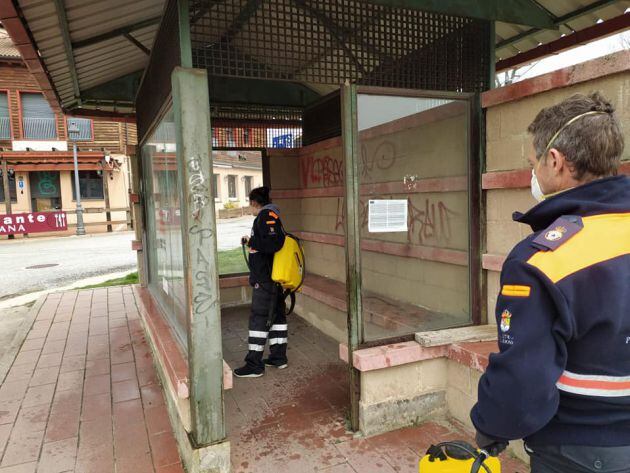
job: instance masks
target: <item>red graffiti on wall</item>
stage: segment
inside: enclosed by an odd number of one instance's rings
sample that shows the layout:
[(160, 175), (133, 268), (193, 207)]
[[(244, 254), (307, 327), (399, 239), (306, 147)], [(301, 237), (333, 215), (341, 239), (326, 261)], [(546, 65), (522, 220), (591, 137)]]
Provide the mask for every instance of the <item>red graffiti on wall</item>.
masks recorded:
[(361, 176), (364, 179), (370, 179), (372, 174), (375, 169), (380, 170), (387, 170), (394, 166), (397, 158), (396, 147), (393, 142), (385, 140), (380, 143), (375, 149), (373, 153), (369, 154), (365, 143), (361, 148), (361, 164), (360, 162)]
[[(336, 221), (335, 230), (344, 230), (346, 211), (345, 202), (344, 198), (337, 198), (337, 206)], [(369, 211), (367, 202), (360, 200), (359, 203), (359, 223), (362, 228), (368, 228)]]
[(409, 198), (408, 205), (408, 220), (409, 224), (408, 231), (408, 241), (412, 242), (414, 235), (417, 235), (420, 245), (429, 239), (444, 240), (448, 241), (452, 238), (451, 217), (458, 215), (455, 211), (449, 209), (444, 202), (440, 201), (436, 203), (431, 201), (427, 198), (424, 203), (424, 209), (416, 207)]
[(311, 156), (307, 156), (300, 161), (300, 168), (302, 187), (317, 186), (329, 187), (343, 185), (344, 179), (344, 171), (342, 161), (334, 159), (329, 156), (318, 158)]
[[(446, 204), (442, 201), (432, 202), (427, 198), (424, 202), (424, 209), (418, 208), (408, 198), (408, 242), (413, 244), (415, 235), (419, 244), (423, 244), (430, 239), (449, 241), (452, 237), (452, 218), (458, 215), (458, 213), (448, 208)], [(337, 206), (335, 230), (344, 230), (346, 211), (345, 203), (343, 198), (338, 198), (337, 202)], [(368, 228), (369, 215), (368, 202), (361, 200), (359, 204), (359, 220), (361, 228)]]

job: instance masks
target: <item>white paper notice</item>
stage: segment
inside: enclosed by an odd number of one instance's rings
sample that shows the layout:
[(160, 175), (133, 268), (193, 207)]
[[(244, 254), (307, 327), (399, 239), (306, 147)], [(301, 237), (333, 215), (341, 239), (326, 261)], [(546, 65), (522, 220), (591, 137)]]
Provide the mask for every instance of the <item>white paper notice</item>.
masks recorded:
[(368, 231), (372, 233), (399, 232), (407, 232), (408, 228), (408, 204), (407, 200), (369, 200)]

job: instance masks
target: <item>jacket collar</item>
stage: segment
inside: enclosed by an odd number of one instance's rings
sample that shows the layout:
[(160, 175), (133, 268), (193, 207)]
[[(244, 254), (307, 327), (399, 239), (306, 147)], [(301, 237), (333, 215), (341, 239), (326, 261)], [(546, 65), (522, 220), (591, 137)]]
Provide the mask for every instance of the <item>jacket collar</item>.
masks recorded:
[(558, 218), (564, 215), (570, 215), (585, 216), (606, 213), (621, 213), (630, 212), (630, 176), (614, 176), (593, 181), (553, 196), (540, 203), (525, 213), (517, 212), (513, 213), (513, 220), (522, 223), (530, 225), (533, 231), (539, 231), (545, 229)]

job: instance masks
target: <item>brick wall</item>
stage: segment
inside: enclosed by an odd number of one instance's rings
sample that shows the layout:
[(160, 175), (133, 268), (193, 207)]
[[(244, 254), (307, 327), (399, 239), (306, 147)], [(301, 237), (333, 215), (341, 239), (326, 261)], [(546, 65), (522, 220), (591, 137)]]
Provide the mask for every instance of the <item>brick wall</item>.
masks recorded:
[[(530, 227), (512, 222), (512, 212), (517, 211), (526, 211), (536, 203), (531, 196), (529, 188), (529, 168), (527, 157), (531, 149), (531, 138), (525, 130), (542, 108), (555, 104), (574, 94), (601, 91), (614, 105), (624, 131), (626, 146), (622, 159), (623, 170), (629, 173), (630, 146), (630, 50), (577, 65), (485, 93), (482, 100), (486, 109), (487, 139), (485, 183), (489, 175), (493, 176), (492, 189), (485, 185), (487, 230), (486, 251), (492, 258), (485, 257), (485, 264), (488, 287), (488, 310), (490, 322), (494, 323), (494, 310), (499, 289), (499, 273), (502, 260), (516, 244), (531, 232)], [(523, 173), (516, 181), (513, 176), (519, 172)]]

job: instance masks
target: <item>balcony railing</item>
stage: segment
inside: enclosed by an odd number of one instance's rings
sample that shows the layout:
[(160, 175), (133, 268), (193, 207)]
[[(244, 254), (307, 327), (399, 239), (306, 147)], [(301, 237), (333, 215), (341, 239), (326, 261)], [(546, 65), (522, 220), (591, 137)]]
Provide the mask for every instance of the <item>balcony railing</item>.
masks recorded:
[(68, 129), (70, 129), (70, 125), (73, 124), (77, 126), (79, 130), (78, 134), (69, 133), (69, 139), (75, 141), (92, 141), (92, 120), (83, 118), (69, 118), (67, 121)]
[(0, 139), (11, 139), (11, 133), (10, 118), (8, 117), (0, 117)]
[(25, 117), (22, 119), (23, 131), (23, 137), (26, 139), (37, 139), (41, 140), (52, 139), (57, 139), (56, 124), (55, 118), (29, 118)]

